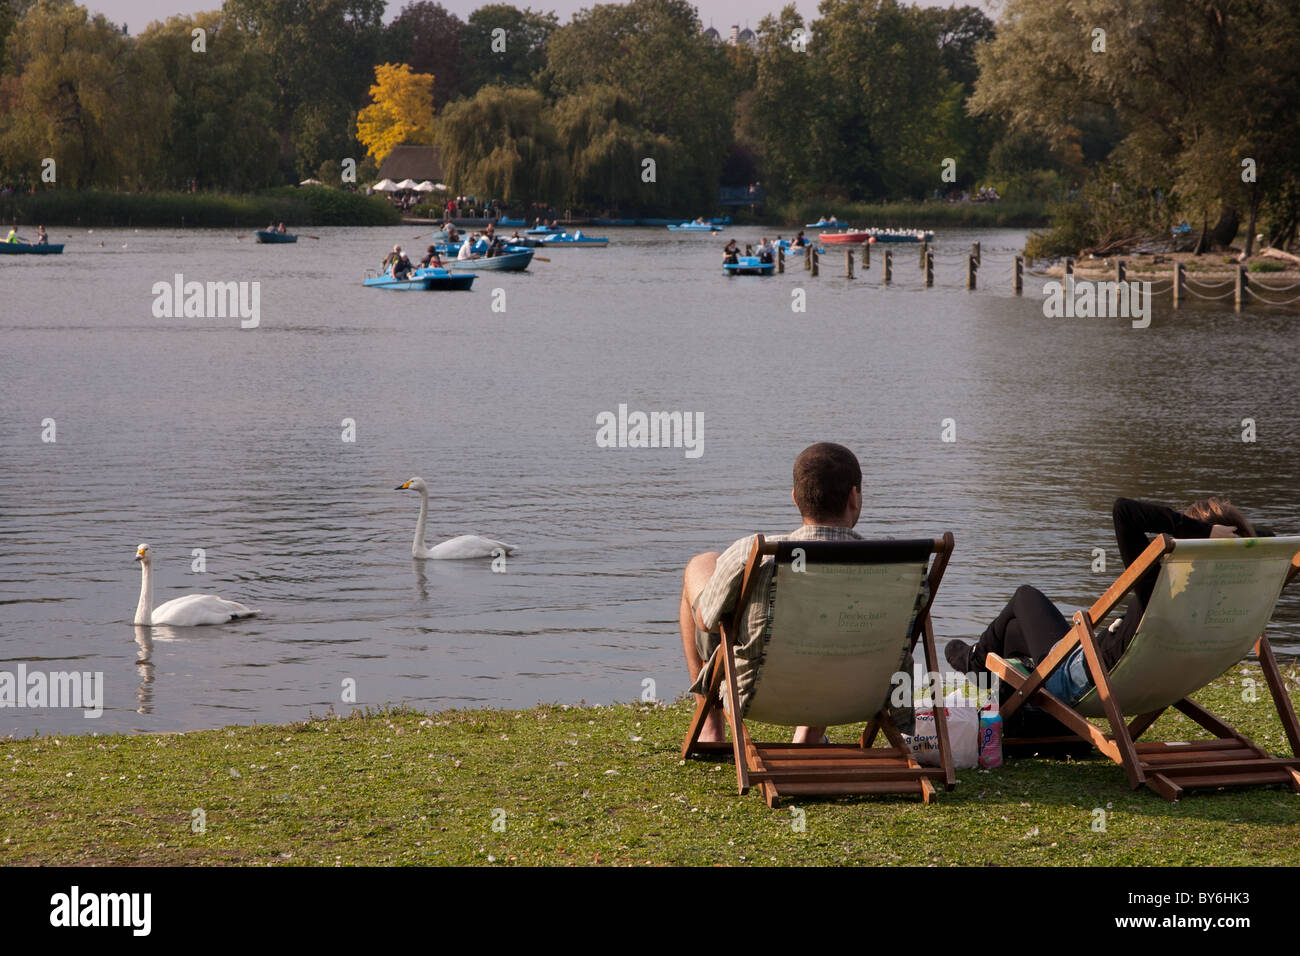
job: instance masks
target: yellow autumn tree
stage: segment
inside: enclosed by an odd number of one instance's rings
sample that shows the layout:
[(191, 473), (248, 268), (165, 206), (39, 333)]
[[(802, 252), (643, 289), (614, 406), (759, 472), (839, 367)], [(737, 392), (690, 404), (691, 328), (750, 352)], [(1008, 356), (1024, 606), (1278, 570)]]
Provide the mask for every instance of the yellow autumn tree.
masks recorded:
[(431, 145), (433, 110), (433, 74), (414, 74), (409, 65), (385, 63), (375, 67), (375, 83), (370, 88), (371, 104), (360, 111), (357, 117), (357, 137), (377, 163), (383, 161), (395, 146), (406, 143)]

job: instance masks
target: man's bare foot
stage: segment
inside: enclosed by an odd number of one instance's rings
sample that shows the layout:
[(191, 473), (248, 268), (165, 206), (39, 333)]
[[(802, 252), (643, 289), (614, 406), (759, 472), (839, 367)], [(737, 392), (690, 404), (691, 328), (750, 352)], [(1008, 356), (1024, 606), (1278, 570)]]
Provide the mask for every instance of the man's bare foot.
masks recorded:
[(720, 715), (715, 712), (706, 719), (699, 736), (699, 743), (713, 743), (726, 742), (725, 725)]
[(792, 743), (800, 744), (805, 743), (819, 743), (823, 742), (825, 735), (825, 727), (818, 727), (798, 726), (795, 731), (792, 739)]

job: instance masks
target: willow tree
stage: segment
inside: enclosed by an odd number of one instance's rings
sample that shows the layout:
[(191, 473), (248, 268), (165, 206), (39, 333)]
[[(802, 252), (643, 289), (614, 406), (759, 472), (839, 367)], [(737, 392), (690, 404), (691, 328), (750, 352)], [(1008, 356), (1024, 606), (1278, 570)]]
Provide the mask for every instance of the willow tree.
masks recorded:
[(694, 6), (684, 0), (633, 0), (625, 4), (600, 4), (577, 13), (571, 22), (551, 35), (542, 83), (558, 95), (573, 95), (594, 84), (619, 90), (631, 108), (626, 123), (645, 131), (644, 143), (673, 144), (672, 150), (662, 155), (650, 153), (640, 158), (655, 160), (656, 203), (688, 208), (714, 204), (720, 172), (732, 138), (735, 92), (725, 51), (703, 36)]
[(24, 171), (33, 182), (41, 175), (43, 159), (54, 159), (58, 184), (76, 187), (135, 185), (146, 175), (165, 127), (167, 82), (137, 54), (133, 41), (107, 20), (70, 3), (43, 2), (32, 6), (14, 27), (7, 46), (9, 76), (5, 85), (11, 109), (0, 120), (0, 157), (10, 173)]
[(549, 200), (562, 195), (565, 184), (565, 156), (548, 104), (538, 91), (520, 87), (490, 86), (481, 88), (474, 97), (450, 102), (434, 122), (434, 142), (440, 149), (444, 177), (459, 191), (512, 201)]
[[(590, 85), (561, 100), (554, 110), (556, 128), (565, 149), (569, 171), (569, 199), (575, 203), (602, 210), (656, 209), (667, 205), (666, 200), (675, 195), (674, 183), (681, 146), (665, 136), (648, 131), (636, 122), (635, 108), (623, 91), (606, 85)], [(645, 157), (658, 157), (663, 174), (650, 181), (643, 175)]]

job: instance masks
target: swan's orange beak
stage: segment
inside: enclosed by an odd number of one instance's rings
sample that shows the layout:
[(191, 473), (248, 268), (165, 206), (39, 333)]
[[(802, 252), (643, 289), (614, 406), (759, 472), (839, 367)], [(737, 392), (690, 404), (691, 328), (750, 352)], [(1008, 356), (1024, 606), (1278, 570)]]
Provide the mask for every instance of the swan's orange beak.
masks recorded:
[(394, 490), (404, 490), (409, 489), (410, 485), (410, 481), (408, 481), (396, 487)]

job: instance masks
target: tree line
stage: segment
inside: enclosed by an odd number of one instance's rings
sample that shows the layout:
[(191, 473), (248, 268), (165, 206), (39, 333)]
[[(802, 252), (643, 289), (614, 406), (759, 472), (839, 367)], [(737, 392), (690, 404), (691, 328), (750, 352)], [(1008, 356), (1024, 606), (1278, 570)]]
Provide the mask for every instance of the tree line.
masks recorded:
[(337, 185), (350, 157), (363, 184), (389, 149), (401, 142), (438, 144), (446, 180), (454, 191), (520, 202), (539, 200), (596, 213), (713, 210), (720, 186), (761, 185), (769, 199), (827, 204), (963, 197), (988, 184), (1005, 198), (1060, 202), (1045, 247), (1104, 249), (1138, 234), (1164, 234), (1181, 218), (1195, 226), (1201, 247), (1230, 241), (1242, 225), (1284, 244), (1294, 238), (1300, 206), (1300, 141), (1294, 104), (1299, 101), (1300, 5), (1291, 0), (1006, 0), (996, 24), (976, 7), (922, 8), (893, 0), (823, 0), (809, 22), (791, 4), (761, 19), (753, 44), (711, 35), (688, 0), (596, 3), (562, 24), (555, 15), (501, 3), (484, 5), (462, 20), (431, 0), (408, 3), (386, 24), (384, 0), (226, 0), (219, 10), (152, 24), (135, 36), (68, 0), (0, 0), (0, 181), (38, 184), (42, 160), (56, 157), (60, 186), (247, 191), (312, 177)]

